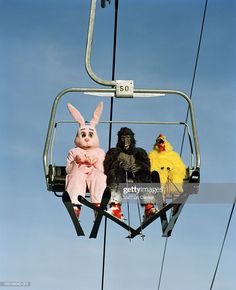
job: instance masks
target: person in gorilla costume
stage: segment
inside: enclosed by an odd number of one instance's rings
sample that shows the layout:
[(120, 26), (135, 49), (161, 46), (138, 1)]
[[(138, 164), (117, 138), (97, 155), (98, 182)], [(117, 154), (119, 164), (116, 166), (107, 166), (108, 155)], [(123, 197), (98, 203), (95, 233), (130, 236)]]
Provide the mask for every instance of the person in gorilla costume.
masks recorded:
[[(108, 212), (119, 219), (123, 219), (123, 215), (121, 209), (122, 195), (119, 189), (119, 183), (126, 183), (128, 179), (132, 179), (136, 183), (151, 183), (150, 162), (147, 152), (143, 149), (135, 146), (136, 142), (133, 131), (126, 127), (122, 127), (117, 134), (118, 138), (117, 144), (115, 148), (111, 148), (106, 154), (104, 162), (104, 172), (107, 177), (107, 186), (110, 188), (111, 192), (110, 208)], [(148, 218), (157, 212), (157, 210), (154, 206), (155, 201), (153, 196), (151, 199), (145, 200), (146, 199), (141, 200), (141, 205), (145, 206), (144, 218)]]

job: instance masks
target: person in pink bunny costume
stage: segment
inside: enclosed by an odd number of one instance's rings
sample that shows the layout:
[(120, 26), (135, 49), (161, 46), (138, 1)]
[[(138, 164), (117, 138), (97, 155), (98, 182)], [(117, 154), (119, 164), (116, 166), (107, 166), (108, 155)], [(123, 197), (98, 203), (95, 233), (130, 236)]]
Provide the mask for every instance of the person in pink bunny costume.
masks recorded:
[(70, 104), (67, 105), (68, 109), (73, 117), (80, 125), (74, 141), (76, 147), (72, 149), (68, 152), (66, 170), (67, 174), (66, 179), (66, 184), (65, 188), (69, 195), (74, 206), (75, 214), (79, 218), (81, 207), (81, 205), (78, 201), (78, 195), (85, 197), (87, 187), (89, 189), (91, 202), (99, 207), (103, 193), (106, 187), (106, 176), (104, 173), (103, 163), (105, 156), (105, 152), (99, 146), (99, 139), (95, 128), (100, 118), (103, 108), (103, 101), (96, 108), (94, 112), (93, 117), (89, 125), (86, 125), (84, 119), (78, 110)]

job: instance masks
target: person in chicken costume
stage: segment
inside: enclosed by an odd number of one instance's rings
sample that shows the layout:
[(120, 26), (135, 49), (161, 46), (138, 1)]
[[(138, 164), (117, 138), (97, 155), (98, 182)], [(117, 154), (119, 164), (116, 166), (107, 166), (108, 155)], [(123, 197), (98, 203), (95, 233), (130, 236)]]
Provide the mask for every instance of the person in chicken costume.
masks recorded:
[(150, 151), (148, 155), (150, 159), (151, 165), (151, 172), (157, 171), (159, 175), (160, 179), (161, 186), (163, 191), (163, 199), (170, 197), (176, 196), (180, 195), (183, 191), (183, 180), (185, 176), (186, 172), (186, 167), (178, 153), (174, 151), (171, 145), (163, 134), (160, 134), (157, 138), (152, 151)]

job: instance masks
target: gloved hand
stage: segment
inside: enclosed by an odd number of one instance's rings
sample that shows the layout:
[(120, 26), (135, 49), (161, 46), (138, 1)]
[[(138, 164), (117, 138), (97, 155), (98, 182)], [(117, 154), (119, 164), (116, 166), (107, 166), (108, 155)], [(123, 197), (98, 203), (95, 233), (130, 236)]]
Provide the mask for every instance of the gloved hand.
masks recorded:
[(122, 169), (126, 171), (128, 171), (130, 168), (132, 164), (132, 160), (131, 162), (132, 158), (130, 158), (134, 156), (127, 154), (126, 154), (122, 152), (121, 152), (118, 157), (119, 164)]
[(86, 156), (83, 154), (79, 154), (81, 155), (76, 155), (75, 158), (75, 162), (78, 164), (84, 163), (86, 160)]
[(131, 165), (130, 170), (133, 174), (134, 173), (138, 172), (141, 168), (141, 167), (137, 165), (135, 163)]

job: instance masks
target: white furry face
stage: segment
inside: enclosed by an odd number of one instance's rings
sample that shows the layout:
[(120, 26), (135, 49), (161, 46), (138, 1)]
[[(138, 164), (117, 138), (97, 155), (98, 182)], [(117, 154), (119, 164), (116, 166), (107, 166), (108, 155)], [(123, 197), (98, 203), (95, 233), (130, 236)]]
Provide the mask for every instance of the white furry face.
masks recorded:
[(84, 149), (99, 147), (99, 141), (96, 130), (94, 127), (88, 126), (86, 126), (79, 129), (74, 142), (77, 147), (80, 147)]

